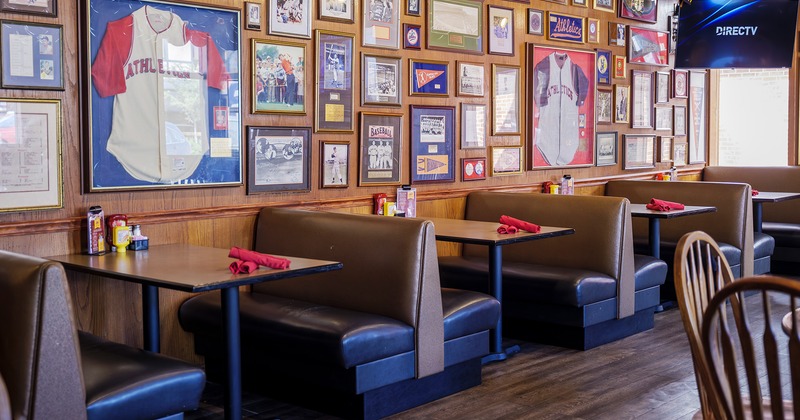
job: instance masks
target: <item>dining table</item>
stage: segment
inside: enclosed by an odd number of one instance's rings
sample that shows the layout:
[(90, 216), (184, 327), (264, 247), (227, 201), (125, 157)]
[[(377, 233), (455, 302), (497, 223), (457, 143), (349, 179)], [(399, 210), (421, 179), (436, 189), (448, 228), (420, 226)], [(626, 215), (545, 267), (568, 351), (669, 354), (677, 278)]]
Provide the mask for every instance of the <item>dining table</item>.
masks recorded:
[(762, 232), (763, 218), (763, 203), (774, 203), (796, 199), (800, 198), (800, 192), (779, 192), (759, 191), (752, 196), (753, 209), (754, 229), (755, 232)]

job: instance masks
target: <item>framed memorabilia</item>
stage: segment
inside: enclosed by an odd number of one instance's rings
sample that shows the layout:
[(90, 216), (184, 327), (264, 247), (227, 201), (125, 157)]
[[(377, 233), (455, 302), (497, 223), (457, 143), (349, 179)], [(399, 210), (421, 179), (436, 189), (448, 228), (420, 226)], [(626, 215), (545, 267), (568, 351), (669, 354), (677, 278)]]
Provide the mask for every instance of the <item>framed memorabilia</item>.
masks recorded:
[(611, 76), (611, 51), (607, 50), (597, 49), (596, 51), (597, 85), (610, 85), (612, 77)]
[(269, 21), (268, 34), (275, 35), (311, 39), (312, 0), (297, 1), (293, 0), (269, 0)]
[(580, 7), (584, 7), (584, 8), (588, 7), (587, 1), (590, 1), (588, 0), (572, 0), (572, 5), (575, 6)]
[(420, 8), (421, 0), (406, 0), (406, 7), (405, 11), (406, 15), (415, 16), (420, 16), (421, 12), (420, 13)]
[(359, 168), (359, 186), (384, 185), (399, 185), (401, 181), (402, 115), (396, 114), (389, 114), (361, 112), (360, 123)]
[(671, 131), (673, 128), (673, 111), (672, 107), (655, 107), (655, 130), (660, 131)]
[(396, 3), (400, 0), (371, 0), (362, 2), (363, 13), (362, 16), (362, 46), (392, 49), (400, 49), (400, 26), (399, 11), (400, 9)]
[(251, 2), (245, 2), (246, 16), (246, 23), (245, 27), (249, 30), (261, 30), (261, 3)]
[(482, 63), (476, 63), (459, 61), (457, 64), (457, 96), (484, 97), (485, 76), (485, 70)]
[(650, 168), (655, 167), (655, 136), (649, 135), (635, 135), (627, 134), (623, 136), (624, 147), (623, 152), (624, 157), (623, 164), (623, 170), (633, 169)]
[(348, 186), (349, 182), (349, 149), (350, 143), (345, 141), (321, 141), (320, 146), (321, 156), (320, 160), (321, 164), (320, 172), (321, 182), (321, 188), (344, 188)]
[(632, 80), (631, 115), (632, 116), (631, 123), (631, 128), (653, 128), (653, 73), (649, 71), (632, 70), (631, 74)]
[(681, 70), (674, 69), (672, 72), (672, 98), (688, 98), (688, 89), (689, 85), (688, 76), (689, 72), (686, 70)]
[(404, 36), (403, 41), (403, 49), (415, 49), (417, 50), (421, 49), (421, 29), (420, 25), (404, 23), (403, 26), (403, 32)]
[(587, 43), (599, 43), (600, 35), (600, 20), (592, 18), (587, 18)]
[(495, 6), (490, 5), (488, 9), (489, 40), (488, 45), (488, 53), (499, 55), (514, 55), (514, 9)]
[(686, 129), (686, 107), (682, 106), (673, 106), (674, 113), (673, 118), (673, 136), (685, 136), (687, 132)]
[(334, 21), (348, 23), (353, 23), (355, 14), (356, 6), (355, 0), (320, 0), (318, 3), (318, 16), (320, 20)]
[(22, 13), (26, 14), (48, 16), (53, 17), (57, 17), (57, 0), (0, 0), (0, 12)]
[(493, 135), (517, 135), (521, 133), (520, 124), (520, 95), (521, 85), (520, 68), (517, 66), (509, 66), (492, 64), (492, 92), (493, 98), (492, 105)]
[(448, 69), (449, 63), (444, 61), (421, 60), (409, 59), (409, 74), (410, 78), (409, 89), (409, 95), (448, 96), (449, 92), (448, 85)]
[(482, 149), (486, 147), (486, 119), (487, 107), (483, 104), (479, 104), (461, 103), (461, 131), (460, 129), (461, 139), (460, 144), (462, 149)]
[(491, 150), (492, 168), (491, 166), (492, 176), (522, 174), (523, 172), (523, 161), (522, 148), (518, 146), (492, 146)]
[[(352, 34), (316, 30), (316, 49), (317, 53), (315, 85), (315, 132), (352, 132), (354, 128), (353, 58), (354, 38)], [(295, 74), (299, 73), (295, 66)]]
[[(531, 81), (527, 84), (527, 137), (529, 144), (528, 160), (530, 168), (537, 169), (561, 167), (593, 166), (595, 155), (594, 146), (595, 136), (596, 80), (595, 75), (596, 55), (594, 51), (575, 50), (528, 44), (526, 78)], [(571, 75), (571, 83), (567, 86), (562, 86), (562, 82), (558, 80), (558, 67), (563, 72)]]
[(627, 34), (626, 25), (621, 23), (609, 22), (609, 45), (614, 46), (625, 46), (626, 44)]
[(462, 158), (462, 181), (467, 181), (486, 180), (486, 160), (485, 156), (480, 158)]
[(619, 0), (619, 17), (651, 23), (656, 23), (658, 9), (657, 4), (657, 0)]
[(534, 35), (544, 35), (544, 14), (543, 10), (537, 9), (528, 8), (528, 28), (527, 33)]
[(62, 135), (61, 104), (59, 100), (0, 99), (0, 122), (3, 128), (0, 133), (0, 183), (2, 190), (0, 205), (0, 212), (62, 208), (62, 154), (61, 139)]
[(674, 141), (673, 166), (685, 166), (687, 163), (687, 157), (688, 143), (685, 141)]
[(411, 182), (455, 182), (455, 107), (410, 105), (411, 123)]
[(248, 126), (248, 169), (247, 194), (271, 192), (298, 191), (310, 191), (311, 133), (310, 127), (270, 127)]
[(600, 10), (608, 12), (615, 12), (615, 0), (594, 0), (593, 6), (595, 10)]
[(252, 89), (251, 93), (253, 113), (271, 113), (306, 114), (304, 95), (304, 79), (305, 45), (301, 43), (252, 39), (251, 44), (252, 57), (251, 61)]
[(597, 152), (596, 161), (596, 166), (607, 166), (616, 165), (618, 160), (617, 156), (618, 156), (617, 146), (618, 140), (618, 132), (598, 132), (596, 136), (596, 148)]
[[(242, 184), (240, 97), (240, 36), (241, 10), (136, 0), (88, 0), (82, 18), (81, 53), (86, 71), (82, 73), (84, 132), (85, 191), (96, 192), (119, 190), (236, 186)], [(210, 41), (190, 51), (173, 51), (172, 46), (153, 42), (130, 46), (148, 57), (159, 57), (173, 53), (186, 60), (179, 63), (164, 62), (164, 75), (152, 72), (159, 64), (149, 59), (129, 57), (130, 51), (119, 47), (117, 30), (131, 22), (138, 27), (142, 25), (161, 29), (160, 35), (182, 38), (187, 24), (198, 35)], [(133, 41), (155, 40), (155, 33), (141, 35)], [(253, 64), (253, 97), (258, 88)], [(220, 121), (217, 115), (227, 116), (228, 121)], [(183, 72), (187, 68), (195, 68), (197, 72)], [(260, 51), (263, 57), (270, 51)]]
[(22, 22), (3, 20), (0, 23), (0, 46), (2, 50), (2, 73), (0, 77), (0, 87), (8, 89), (16, 88), (27, 89), (64, 90), (63, 67), (63, 52), (62, 29), (61, 25), (51, 25), (28, 22)]
[(577, 43), (581, 44), (585, 42), (585, 18), (548, 11), (547, 32), (547, 39), (554, 40)]
[(568, 4), (568, 0), (544, 0), (552, 3), (563, 4), (561, 5), (566, 5)]
[(366, 106), (374, 105), (381, 106), (400, 106), (402, 101), (402, 84), (401, 80), (402, 68), (401, 59), (397, 57), (381, 56), (362, 53), (362, 70), (361, 105)]
[(669, 82), (670, 72), (655, 72), (655, 104), (664, 103), (668, 103), (670, 95), (670, 86)]
[(658, 144), (658, 162), (664, 163), (673, 161), (673, 142), (674, 138), (670, 136), (660, 136)]
[(428, 0), (427, 25), (427, 48), (432, 49), (447, 50), (475, 54), (483, 54), (483, 3), (478, 1), (464, 0)]
[(629, 123), (630, 105), (630, 86), (614, 85), (614, 123)]
[(626, 57), (624, 56), (614, 55), (614, 74), (613, 78), (618, 78), (622, 79), (626, 78)]
[(689, 109), (688, 132), (689, 136), (688, 163), (692, 164), (705, 162), (706, 142), (706, 128), (707, 124), (706, 115), (706, 71), (691, 71), (689, 76)]
[(669, 65), (669, 52), (668, 48), (669, 40), (669, 34), (665, 32), (635, 27), (629, 27), (628, 58), (628, 63), (645, 64), (660, 66), (665, 66)]
[(597, 124), (609, 124), (612, 122), (613, 98), (612, 91), (608, 90), (597, 90)]

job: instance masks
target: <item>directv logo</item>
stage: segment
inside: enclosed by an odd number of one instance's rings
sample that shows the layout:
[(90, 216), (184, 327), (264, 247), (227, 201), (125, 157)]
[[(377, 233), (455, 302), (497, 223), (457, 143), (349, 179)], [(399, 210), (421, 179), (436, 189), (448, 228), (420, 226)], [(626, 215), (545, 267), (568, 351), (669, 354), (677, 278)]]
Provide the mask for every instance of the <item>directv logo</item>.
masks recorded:
[(759, 26), (717, 26), (716, 29), (716, 36), (755, 36)]

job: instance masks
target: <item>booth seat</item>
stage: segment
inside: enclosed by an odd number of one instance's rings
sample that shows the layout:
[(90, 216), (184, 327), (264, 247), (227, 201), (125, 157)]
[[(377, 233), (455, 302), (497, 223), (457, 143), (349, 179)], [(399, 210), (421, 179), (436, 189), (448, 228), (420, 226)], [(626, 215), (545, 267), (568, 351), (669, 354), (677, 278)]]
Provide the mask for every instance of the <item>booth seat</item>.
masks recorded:
[[(654, 324), (654, 309), (660, 303), (659, 288), (665, 281), (667, 266), (663, 261), (644, 255), (634, 255), (629, 201), (623, 198), (517, 193), (471, 192), (466, 199), (465, 220), (497, 222), (503, 214), (542, 225), (575, 228), (575, 234), (504, 246), (502, 250), (503, 300), (504, 335), (545, 343), (581, 349), (589, 349), (652, 328)], [(442, 284), (447, 287), (484, 291), (488, 289), (488, 247), (477, 245), (464, 245), (459, 256), (441, 257), (439, 262)]]
[[(433, 223), (429, 221), (369, 215), (357, 215), (270, 208), (265, 208), (258, 215), (254, 250), (265, 253), (341, 261), (343, 269), (308, 276), (253, 285), (251, 292), (240, 292), (243, 379), (246, 387), (298, 404), (344, 417), (379, 418), (428, 402), (481, 383), (481, 357), (489, 352), (489, 331), (498, 321), (500, 305), (493, 297), (473, 292), (440, 288)], [(183, 328), (194, 334), (196, 352), (205, 357), (208, 374), (213, 378), (221, 375), (225, 365), (220, 297), (212, 292), (191, 298), (181, 306), (179, 313)]]

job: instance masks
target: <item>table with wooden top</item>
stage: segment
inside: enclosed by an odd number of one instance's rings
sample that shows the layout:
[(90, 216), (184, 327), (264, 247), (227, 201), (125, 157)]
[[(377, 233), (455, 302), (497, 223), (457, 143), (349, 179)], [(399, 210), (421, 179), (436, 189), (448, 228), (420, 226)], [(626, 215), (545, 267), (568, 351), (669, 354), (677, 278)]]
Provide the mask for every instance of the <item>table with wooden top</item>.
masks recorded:
[(791, 200), (800, 198), (800, 192), (760, 192), (756, 195), (752, 196), (753, 207), (754, 229), (755, 232), (762, 232), (763, 212), (763, 203), (773, 203)]
[(660, 211), (647, 209), (646, 204), (631, 204), (631, 215), (634, 217), (642, 217), (647, 218), (649, 223), (648, 236), (648, 240), (651, 256), (660, 259), (660, 219), (669, 219), (718, 211), (715, 206), (685, 206), (685, 208), (680, 210)]
[(290, 269), (271, 269), (263, 266), (249, 274), (232, 274), (228, 267), (234, 260), (227, 256), (230, 250), (181, 244), (151, 246), (149, 250), (106, 253), (102, 255), (72, 254), (47, 257), (62, 264), (66, 270), (86, 273), (141, 284), (142, 292), (144, 343), (145, 350), (160, 352), (160, 337), (158, 287), (188, 292), (201, 292), (221, 290), (224, 327), (228, 358), (228, 373), (225, 406), (225, 418), (241, 419), (241, 376), (239, 302), (239, 287), (267, 281), (277, 280), (340, 269), (343, 263), (330, 261), (281, 256), (290, 260)]

